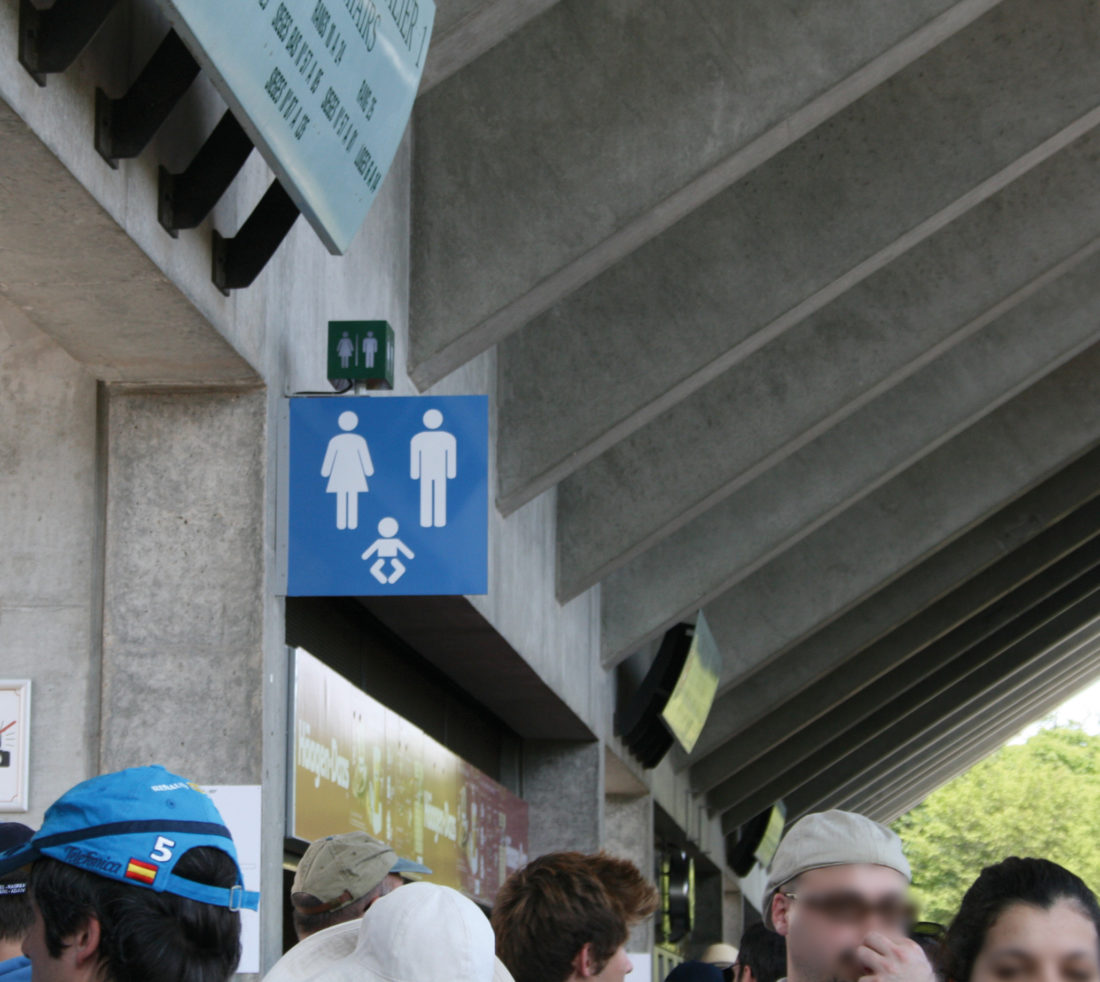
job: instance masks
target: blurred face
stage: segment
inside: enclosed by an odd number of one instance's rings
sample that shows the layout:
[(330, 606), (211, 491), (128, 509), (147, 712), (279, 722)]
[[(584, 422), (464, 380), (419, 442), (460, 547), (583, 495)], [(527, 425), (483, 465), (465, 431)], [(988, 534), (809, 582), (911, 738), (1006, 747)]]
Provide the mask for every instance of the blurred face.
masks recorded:
[(1097, 932), (1093, 924), (1073, 903), (1062, 901), (1045, 910), (1021, 903), (1007, 908), (998, 918), (988, 932), (971, 974), (971, 982), (1094, 982), (1100, 978)]
[(875, 865), (853, 864), (808, 871), (781, 889), (773, 901), (772, 916), (777, 931), (787, 939), (789, 975), (794, 982), (853, 982), (869, 972), (856, 955), (856, 951), (870, 932), (880, 932), (892, 937), (903, 937), (911, 914), (906, 900), (908, 884), (904, 876), (895, 870)]

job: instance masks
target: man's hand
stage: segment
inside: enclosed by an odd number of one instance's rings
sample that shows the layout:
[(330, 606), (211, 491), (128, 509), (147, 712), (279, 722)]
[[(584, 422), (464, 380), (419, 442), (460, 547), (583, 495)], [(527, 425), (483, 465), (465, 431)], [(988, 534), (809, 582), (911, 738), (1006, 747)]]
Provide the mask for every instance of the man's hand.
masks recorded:
[(921, 947), (915, 942), (904, 936), (892, 936), (879, 932), (870, 932), (856, 951), (856, 958), (863, 964), (867, 973), (860, 978), (859, 982), (934, 982), (935, 974)]

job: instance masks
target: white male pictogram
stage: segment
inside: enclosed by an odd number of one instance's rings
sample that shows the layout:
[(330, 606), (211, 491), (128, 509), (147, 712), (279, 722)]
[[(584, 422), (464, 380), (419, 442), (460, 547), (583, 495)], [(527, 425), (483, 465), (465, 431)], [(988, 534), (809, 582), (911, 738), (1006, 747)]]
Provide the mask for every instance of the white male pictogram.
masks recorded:
[(410, 477), (420, 481), (420, 526), (443, 528), (447, 523), (447, 481), (456, 477), (457, 446), (455, 437), (451, 434), (440, 430), (443, 420), (443, 414), (438, 409), (430, 409), (423, 415), (423, 422), (427, 429), (413, 437), (411, 444)]

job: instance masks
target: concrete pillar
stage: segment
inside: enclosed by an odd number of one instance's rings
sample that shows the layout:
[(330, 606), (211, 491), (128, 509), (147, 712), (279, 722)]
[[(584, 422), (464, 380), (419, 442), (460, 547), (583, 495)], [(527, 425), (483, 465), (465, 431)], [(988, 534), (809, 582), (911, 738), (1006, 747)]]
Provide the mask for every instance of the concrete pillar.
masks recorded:
[(737, 947), (744, 928), (743, 903), (742, 894), (736, 879), (724, 872), (713, 873), (701, 876), (697, 870), (696, 881), (696, 920), (688, 953), (691, 958), (699, 958), (710, 944), (722, 941)]
[(264, 543), (264, 478), (266, 406), (264, 392), (119, 391), (111, 391), (107, 412), (107, 490), (102, 653), (103, 719), (99, 753), (103, 770), (158, 762), (201, 783), (260, 784), (262, 777), (262, 650)]
[(744, 914), (744, 902), (742, 893), (736, 879), (723, 873), (722, 878), (723, 885), (722, 904), (722, 929), (721, 940), (738, 947), (740, 938), (746, 926)]
[[(654, 813), (652, 795), (644, 794), (635, 796), (608, 795), (605, 800), (605, 821), (606, 833), (604, 845), (605, 850), (613, 855), (632, 861), (651, 882), (655, 882)], [(650, 918), (632, 930), (626, 945), (628, 952), (649, 953), (654, 943), (654, 920)]]
[(600, 742), (526, 741), (523, 755), (523, 796), (530, 805), (530, 832), (529, 853), (532, 858), (549, 852), (565, 850), (597, 852), (605, 842), (604, 801), (604, 754)]
[(281, 952), (282, 767), (285, 754), (285, 654), (280, 603), (265, 597), (265, 572), (271, 551), (265, 548), (266, 448), (268, 397), (264, 391), (142, 391), (111, 387), (106, 403), (106, 500), (103, 549), (102, 714), (99, 754), (102, 770), (157, 762), (202, 784), (264, 784), (261, 887), (261, 968), (266, 971)]

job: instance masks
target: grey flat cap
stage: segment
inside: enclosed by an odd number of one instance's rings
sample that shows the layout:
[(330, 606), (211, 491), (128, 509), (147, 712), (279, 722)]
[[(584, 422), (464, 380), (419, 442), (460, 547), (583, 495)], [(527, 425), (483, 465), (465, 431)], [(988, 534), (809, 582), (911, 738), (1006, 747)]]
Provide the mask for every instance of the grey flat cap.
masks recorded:
[(772, 900), (779, 887), (805, 872), (824, 867), (853, 864), (869, 864), (890, 867), (911, 880), (910, 866), (903, 852), (901, 840), (893, 831), (859, 814), (837, 810), (806, 815), (789, 829), (778, 847), (768, 872), (764, 901), (763, 917), (767, 927), (774, 928), (771, 917)]

